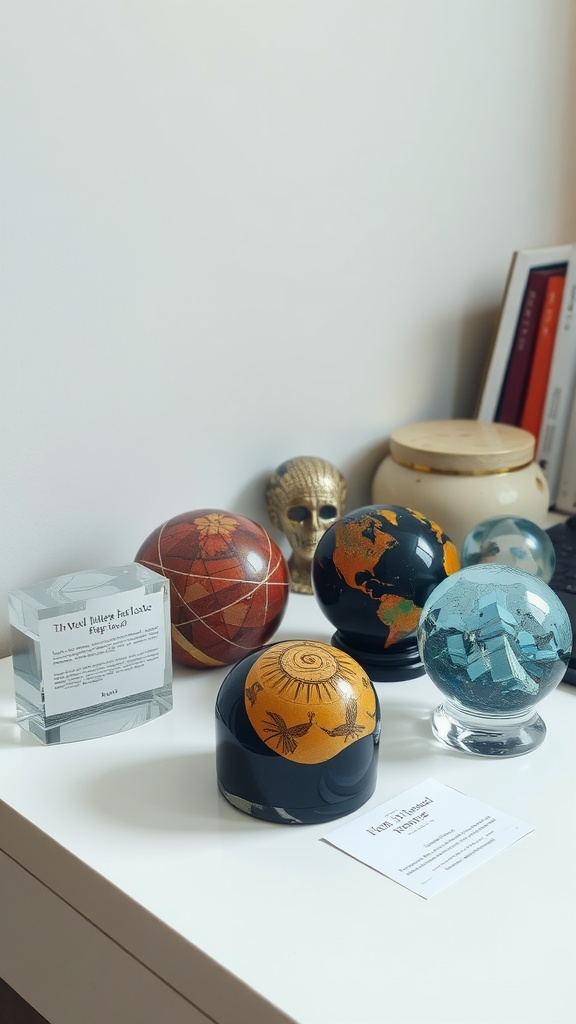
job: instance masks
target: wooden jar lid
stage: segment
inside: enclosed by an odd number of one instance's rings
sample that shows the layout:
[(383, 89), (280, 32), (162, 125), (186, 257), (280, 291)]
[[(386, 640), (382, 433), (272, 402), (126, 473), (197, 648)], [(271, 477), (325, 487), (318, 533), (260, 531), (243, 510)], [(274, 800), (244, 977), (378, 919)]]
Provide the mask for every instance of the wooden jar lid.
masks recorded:
[(390, 454), (396, 463), (415, 469), (451, 473), (471, 474), (495, 473), (520, 468), (531, 463), (534, 457), (535, 439), (531, 433), (520, 428), (504, 424), (474, 420), (433, 420), (399, 427), (392, 432), (390, 439)]

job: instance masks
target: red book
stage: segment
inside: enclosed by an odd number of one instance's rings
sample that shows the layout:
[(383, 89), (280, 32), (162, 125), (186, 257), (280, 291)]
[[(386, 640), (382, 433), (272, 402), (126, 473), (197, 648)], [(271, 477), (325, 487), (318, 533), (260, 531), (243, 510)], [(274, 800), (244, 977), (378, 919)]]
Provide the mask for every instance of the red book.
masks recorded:
[(529, 379), (532, 359), (539, 327), (548, 281), (551, 275), (560, 273), (562, 268), (556, 267), (536, 268), (530, 272), (523, 298), (512, 348), (496, 415), (496, 422), (518, 425), (520, 420)]
[(565, 282), (565, 274), (553, 274), (548, 281), (537, 335), (529, 378), (520, 421), (520, 426), (533, 434), (538, 439), (543, 412), (553, 351)]

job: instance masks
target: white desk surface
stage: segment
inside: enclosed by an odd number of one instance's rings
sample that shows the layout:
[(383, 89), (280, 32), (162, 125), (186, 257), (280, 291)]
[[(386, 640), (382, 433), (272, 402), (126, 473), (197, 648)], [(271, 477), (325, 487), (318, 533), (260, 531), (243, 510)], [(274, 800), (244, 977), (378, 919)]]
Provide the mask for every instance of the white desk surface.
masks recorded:
[[(0, 661), (0, 899), (0, 974), (55, 1024), (149, 1024), (215, 1021), (219, 1024), (475, 1024), (575, 1024), (576, 990), (573, 979), (576, 918), (576, 688), (562, 684), (540, 707), (549, 731), (543, 745), (530, 755), (500, 761), (469, 756), (443, 748), (430, 734), (429, 713), (441, 697), (429, 679), (376, 685), (383, 710), (377, 791), (356, 816), (431, 776), (534, 825), (534, 832), (427, 902), (319, 839), (346, 819), (309, 827), (261, 823), (232, 808), (218, 793), (215, 774), (214, 701), (227, 668), (204, 673), (175, 669), (174, 711), (129, 733), (46, 748), (15, 725), (11, 660)], [(329, 641), (332, 629), (311, 596), (291, 595), (285, 619), (274, 640), (300, 637)]]

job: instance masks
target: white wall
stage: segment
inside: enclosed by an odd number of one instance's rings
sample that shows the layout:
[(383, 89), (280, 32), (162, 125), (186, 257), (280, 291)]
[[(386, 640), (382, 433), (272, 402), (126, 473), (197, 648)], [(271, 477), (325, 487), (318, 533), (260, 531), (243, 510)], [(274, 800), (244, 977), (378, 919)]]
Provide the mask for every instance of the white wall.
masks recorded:
[(0, 7), (1, 128), (2, 372), (0, 471), (0, 639), (7, 653), (6, 591), (68, 570), (130, 562), (143, 539), (163, 520), (190, 509), (212, 506), (244, 513), (269, 526), (263, 498), (264, 483), (279, 462), (293, 455), (319, 454), (339, 465), (349, 481), (349, 508), (370, 501), (370, 480), (393, 426), (422, 418), (471, 415), (512, 249), (575, 240), (576, 229), (574, 117), (576, 4), (570, 0), (97, 0), (2, 0)]

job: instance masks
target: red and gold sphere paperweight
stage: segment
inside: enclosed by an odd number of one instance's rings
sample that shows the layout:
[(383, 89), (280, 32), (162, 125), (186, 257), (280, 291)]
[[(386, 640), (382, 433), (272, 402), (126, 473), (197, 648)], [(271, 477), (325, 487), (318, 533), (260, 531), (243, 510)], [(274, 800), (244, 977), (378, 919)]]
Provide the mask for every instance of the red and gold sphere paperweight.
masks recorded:
[(416, 633), (421, 612), (426, 600), (437, 585), (460, 567), (457, 550), (440, 526), (416, 511), (400, 506), (369, 505), (345, 515), (329, 528), (320, 540), (313, 559), (312, 579), (315, 596), (323, 612), (336, 629), (331, 643), (348, 653), (359, 662), (373, 681), (390, 681), (414, 678), (425, 673), (418, 650)]
[(308, 824), (331, 820), (359, 808), (374, 792), (377, 775), (377, 756), (380, 733), (380, 707), (372, 682), (356, 661), (328, 644), (307, 640), (291, 640), (269, 645), (248, 656), (231, 669), (221, 687), (216, 700), (216, 762), (219, 790), (234, 807), (258, 818), (287, 824)]
[(290, 583), (288, 565), (280, 549), (262, 526), (247, 518), (234, 513), (212, 509), (200, 509), (174, 517), (157, 528), (140, 547), (135, 560), (166, 576), (170, 582), (172, 651), (174, 661), (187, 667), (204, 669), (230, 664), (265, 644), (279, 627), (287, 605)]

